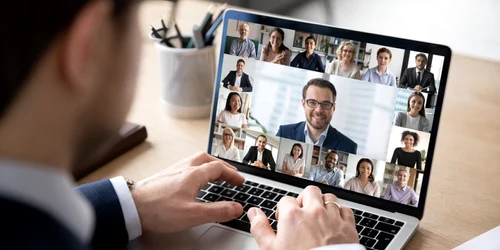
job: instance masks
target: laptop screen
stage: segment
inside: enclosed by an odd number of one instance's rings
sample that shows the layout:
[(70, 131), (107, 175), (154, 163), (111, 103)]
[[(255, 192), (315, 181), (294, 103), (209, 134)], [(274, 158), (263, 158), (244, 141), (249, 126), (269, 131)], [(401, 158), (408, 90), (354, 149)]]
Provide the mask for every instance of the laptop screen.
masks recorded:
[(386, 42), (380, 38), (359, 39), (359, 33), (304, 23), (286, 23), (274, 18), (250, 18), (239, 18), (226, 17), (222, 40), (213, 116), (212, 131), (209, 149), (212, 155), (242, 164), (325, 185), (411, 207), (418, 207), (421, 195), (427, 188), (421, 184), (428, 179), (429, 158), (434, 147), (430, 136), (437, 131), (438, 104), (444, 90), (443, 75), (447, 73), (449, 58), (448, 51), (433, 50), (419, 43), (406, 41)]

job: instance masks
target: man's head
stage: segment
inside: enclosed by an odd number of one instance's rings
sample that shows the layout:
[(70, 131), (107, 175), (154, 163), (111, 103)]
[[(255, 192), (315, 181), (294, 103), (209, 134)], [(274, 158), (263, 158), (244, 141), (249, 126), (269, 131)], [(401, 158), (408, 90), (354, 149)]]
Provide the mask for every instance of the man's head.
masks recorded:
[(410, 176), (409, 172), (405, 169), (400, 169), (397, 173), (397, 177), (398, 181), (397, 182), (398, 186), (402, 188), (406, 186), (408, 181), (408, 179)]
[(325, 167), (329, 170), (333, 169), (337, 165), (338, 161), (338, 153), (334, 150), (332, 150), (326, 155), (325, 160)]
[(425, 54), (421, 53), (420, 53), (416, 55), (415, 60), (416, 65), (417, 69), (422, 70), (424, 69), (427, 63), (427, 56)]
[[(140, 51), (139, 29), (137, 25), (137, 0), (93, 1), (76, 0), (72, 1), (50, 1), (13, 1), (0, 10), (0, 29), (6, 34), (12, 34), (2, 38), (0, 72), (0, 135), (4, 144), (0, 143), (0, 152), (31, 161), (66, 167), (76, 161), (87, 158), (114, 135), (122, 125), (130, 107), (135, 88), (135, 82)], [(14, 143), (15, 136), (21, 142), (25, 137), (34, 142), (29, 146)], [(19, 33), (19, 27), (29, 27), (29, 38)]]
[(256, 140), (256, 143), (258, 150), (262, 152), (265, 148), (267, 144), (267, 137), (264, 135), (259, 135)]
[(302, 93), (303, 98), (302, 101), (302, 105), (304, 109), (306, 118), (308, 125), (315, 129), (322, 130), (326, 129), (329, 125), (331, 121), (333, 114), (335, 110), (335, 104), (337, 92), (334, 86), (330, 81), (320, 78), (316, 78), (310, 80), (304, 87)]
[(237, 73), (242, 73), (244, 70), (245, 65), (245, 61), (242, 59), (240, 59), (237, 61), (236, 68)]
[(249, 25), (246, 23), (242, 23), (241, 25), (240, 23), (239, 29), (240, 39), (244, 40), (247, 39), (247, 38), (249, 34)]
[(305, 41), (305, 45), (306, 51), (310, 54), (312, 54), (314, 51), (316, 44), (316, 38), (315, 40), (314, 36), (308, 36)]

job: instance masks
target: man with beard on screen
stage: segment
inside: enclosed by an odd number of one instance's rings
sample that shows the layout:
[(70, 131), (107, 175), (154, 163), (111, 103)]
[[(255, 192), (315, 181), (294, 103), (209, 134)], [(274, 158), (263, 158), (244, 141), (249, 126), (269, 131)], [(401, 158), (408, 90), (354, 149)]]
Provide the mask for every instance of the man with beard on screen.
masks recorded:
[(343, 179), (344, 173), (341, 169), (337, 167), (338, 159), (338, 153), (335, 151), (330, 151), (325, 158), (325, 163), (323, 167), (322, 164), (319, 164), (311, 170), (309, 180), (337, 187), (343, 188), (344, 178)]

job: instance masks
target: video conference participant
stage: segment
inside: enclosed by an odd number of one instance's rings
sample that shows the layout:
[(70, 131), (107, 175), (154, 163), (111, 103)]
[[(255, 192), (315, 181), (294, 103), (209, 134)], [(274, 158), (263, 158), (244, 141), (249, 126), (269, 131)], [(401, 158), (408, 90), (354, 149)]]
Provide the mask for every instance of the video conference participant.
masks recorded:
[(335, 87), (330, 81), (320, 78), (313, 78), (303, 87), (302, 96), (302, 105), (304, 109), (306, 120), (295, 124), (281, 125), (276, 135), (280, 137), (308, 143), (324, 147), (354, 154), (357, 152), (357, 144), (346, 136), (338, 131), (330, 125), (335, 108), (335, 102), (337, 93)]
[(316, 43), (314, 36), (308, 36), (305, 41), (305, 45), (306, 51), (300, 53), (294, 58), (290, 64), (290, 66), (320, 72), (324, 72), (325, 70), (321, 57), (316, 53), (314, 51)]
[(235, 92), (231, 92), (228, 96), (226, 102), (225, 109), (220, 112), (217, 118), (217, 122), (227, 124), (231, 126), (245, 128), (247, 127), (247, 121), (245, 115), (241, 110), (242, 102), (241, 96)]
[(377, 58), (378, 66), (368, 69), (366, 73), (363, 75), (362, 80), (365, 81), (396, 87), (396, 82), (395, 75), (387, 68), (390, 63), (392, 58), (392, 52), (388, 49), (382, 46), (377, 52)]
[(269, 37), (269, 41), (267, 45), (263, 46), (260, 58), (261, 61), (284, 65), (288, 66), (290, 64), (291, 50), (283, 44), (285, 36), (284, 31), (280, 28), (275, 28), (270, 32)]
[(343, 41), (337, 49), (336, 52), (338, 60), (333, 60), (327, 69), (326, 73), (339, 76), (361, 80), (361, 72), (359, 68), (355, 63), (354, 59), (356, 51), (356, 46), (350, 41)]
[(345, 183), (344, 188), (348, 190), (357, 192), (376, 197), (380, 197), (380, 189), (379, 185), (375, 181), (373, 174), (373, 167), (374, 169), (373, 162), (369, 159), (363, 158), (358, 161), (356, 169), (356, 176), (350, 179)]
[(305, 164), (305, 160), (303, 157), (303, 148), (301, 144), (299, 143), (295, 143), (292, 147), (290, 153), (285, 155), (284, 158), (282, 166), (282, 172), (286, 174), (298, 177), (302, 177), (304, 173)]
[(413, 189), (407, 185), (408, 179), (410, 177), (410, 173), (404, 169), (400, 169), (397, 176), (398, 180), (394, 183), (389, 185), (384, 196), (384, 199), (388, 200), (407, 205), (410, 205), (410, 201), (412, 206), (418, 206), (418, 197)]
[(250, 78), (248, 74), (244, 73), (245, 62), (242, 58), (237, 61), (236, 67), (236, 71), (230, 71), (227, 76), (223, 79), (223, 86), (228, 89), (233, 91), (244, 92), (250, 92), (254, 89), (250, 81)]
[(265, 169), (268, 169), (274, 172), (276, 164), (271, 151), (265, 148), (267, 144), (267, 137), (264, 135), (259, 135), (256, 142), (257, 146), (252, 146), (247, 153), (243, 159), (243, 163), (246, 164)]
[(404, 131), (402, 134), (401, 140), (404, 144), (403, 148), (399, 147), (395, 149), (392, 156), (391, 163), (409, 167), (414, 168), (416, 167), (419, 170), (421, 170), (422, 158), (420, 151), (414, 149), (414, 146), (417, 146), (419, 141), (419, 136), (417, 133), (409, 131)]
[(324, 166), (320, 164), (313, 168), (310, 173), (309, 180), (324, 184), (329, 185), (336, 187), (342, 187), (344, 180), (344, 173), (341, 169), (337, 167), (339, 157), (336, 151), (332, 150), (327, 154), (325, 158), (325, 162)]
[(404, 87), (415, 88), (413, 89), (420, 90), (425, 89), (424, 92), (435, 93), (436, 91), (435, 83), (434, 74), (429, 71), (425, 67), (427, 63), (427, 56), (422, 53), (418, 53), (415, 58), (416, 67), (408, 68), (403, 72), (399, 86)]
[(230, 50), (230, 54), (233, 55), (242, 57), (246, 58), (250, 58), (257, 59), (256, 54), (255, 44), (249, 39), (248, 40), (249, 30), (249, 25), (246, 23), (242, 23), (239, 27), (239, 32), (240, 36), (238, 39), (234, 39), (231, 44)]
[(408, 99), (407, 108), (407, 112), (399, 112), (396, 116), (394, 121), (394, 125), (402, 127), (416, 130), (426, 132), (430, 132), (430, 124), (428, 120), (425, 115), (425, 110), (424, 106), (425, 102), (425, 98), (422, 93), (418, 92), (413, 92)]
[(223, 131), (222, 138), (223, 136), (222, 141), (218, 144), (213, 153), (213, 155), (230, 160), (241, 162), (241, 160), (238, 148), (234, 145), (234, 141), (235, 135), (234, 131), (230, 128), (225, 128)]

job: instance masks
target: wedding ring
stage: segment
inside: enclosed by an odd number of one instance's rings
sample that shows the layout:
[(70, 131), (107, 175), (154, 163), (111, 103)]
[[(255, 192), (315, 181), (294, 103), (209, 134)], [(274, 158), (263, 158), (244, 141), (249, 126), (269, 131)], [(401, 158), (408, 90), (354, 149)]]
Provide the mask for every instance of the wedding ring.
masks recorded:
[(340, 206), (337, 202), (333, 201), (325, 201), (324, 204), (325, 208), (328, 204), (335, 204), (339, 209), (339, 211), (341, 207)]

